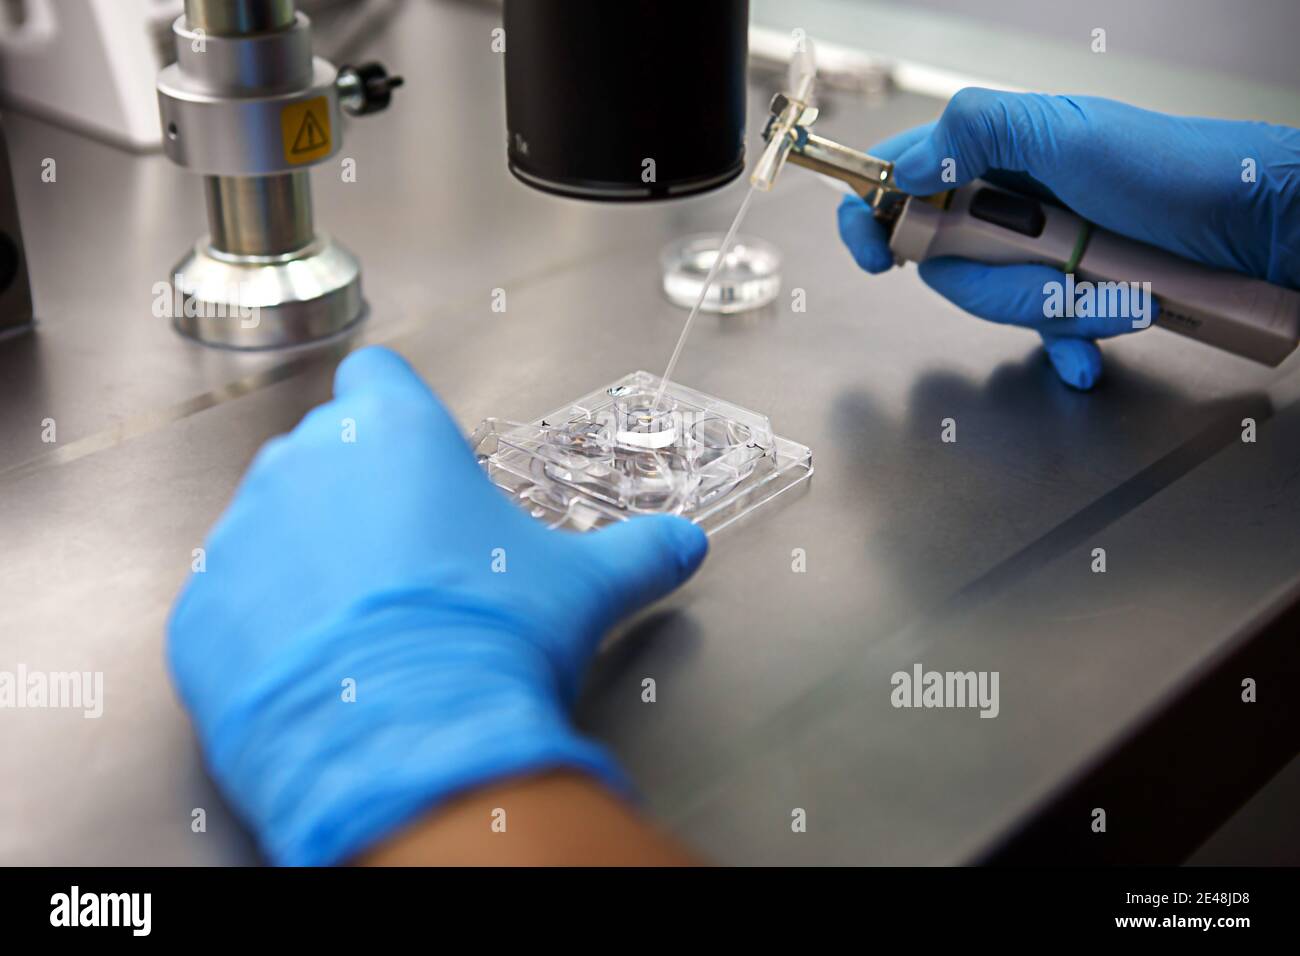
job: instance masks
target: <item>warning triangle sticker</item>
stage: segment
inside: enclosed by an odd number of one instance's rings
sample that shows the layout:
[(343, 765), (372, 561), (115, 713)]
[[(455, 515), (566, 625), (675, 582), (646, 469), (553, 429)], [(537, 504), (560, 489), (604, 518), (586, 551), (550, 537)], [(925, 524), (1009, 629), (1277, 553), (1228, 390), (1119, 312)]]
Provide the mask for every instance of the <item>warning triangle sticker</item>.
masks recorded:
[(298, 131), (291, 151), (295, 154), (313, 152), (328, 146), (329, 139), (312, 111), (308, 110), (304, 114), (302, 123)]

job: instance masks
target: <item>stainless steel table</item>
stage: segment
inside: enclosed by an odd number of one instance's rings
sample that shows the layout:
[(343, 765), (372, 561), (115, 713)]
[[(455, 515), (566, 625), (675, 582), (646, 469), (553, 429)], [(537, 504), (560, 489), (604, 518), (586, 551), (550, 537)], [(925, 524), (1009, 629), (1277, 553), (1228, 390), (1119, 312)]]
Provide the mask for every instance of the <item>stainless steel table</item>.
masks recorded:
[[(721, 862), (946, 863), (983, 858), (1235, 650), (1300, 579), (1300, 363), (1267, 370), (1155, 330), (1106, 344), (1107, 382), (1093, 395), (1074, 394), (1056, 383), (1032, 335), (974, 321), (927, 292), (910, 268), (871, 280), (858, 272), (834, 232), (835, 193), (794, 170), (752, 209), (746, 229), (777, 243), (786, 255), (783, 298), (756, 315), (702, 318), (677, 373), (679, 381), (770, 414), (777, 431), (813, 447), (817, 472), (806, 490), (721, 533), (696, 580), (616, 635), (595, 666), (578, 718), (619, 754), (665, 825)], [(215, 793), (164, 671), (163, 620), (199, 546), (257, 447), (327, 396), (332, 369), (348, 344), (288, 354), (236, 354), (189, 344), (152, 316), (153, 286), (202, 227), (201, 189), (159, 156), (133, 156), (26, 117), (6, 117), (41, 323), (36, 334), (0, 343), (0, 667), (105, 672), (105, 712), (98, 721), (60, 710), (0, 710), (0, 862), (79, 864), (246, 862), (256, 849)], [(456, 4), (410, 3), (367, 48), (409, 79), (394, 110), (351, 128), (343, 154), (357, 160), (355, 184), (327, 166), (314, 174), (319, 220), (362, 257), (372, 316), (358, 341), (390, 343), (418, 366), (468, 428), (485, 416), (530, 417), (638, 367), (659, 372), (685, 317), (658, 294), (657, 249), (674, 236), (726, 226), (743, 188), (650, 208), (571, 203), (524, 189), (505, 170), (501, 64), (489, 47), (492, 12)], [(890, 675), (918, 663), (936, 670), (998, 670), (1001, 714), (891, 708)], [(903, 94), (877, 105), (836, 100), (822, 124), (828, 135), (862, 144), (937, 114), (940, 103)], [(1239, 420), (1258, 418), (1258, 442), (1241, 443)], [(1090, 572), (1092, 548), (1107, 548), (1108, 573)], [(641, 703), (641, 678), (657, 679), (658, 703)], [(750, 118), (756, 128), (769, 91), (755, 87)], [(943, 418), (957, 420), (957, 443), (939, 441)], [(41, 182), (43, 158), (57, 159), (57, 183)], [(790, 289), (806, 289), (807, 312), (790, 309)], [(791, 832), (792, 809), (807, 811), (807, 833)], [(192, 809), (207, 810), (207, 832), (191, 832)], [(57, 444), (42, 443), (43, 419), (57, 422)], [(491, 311), (495, 288), (506, 289), (508, 311)], [(794, 548), (807, 552), (807, 573), (792, 571)]]

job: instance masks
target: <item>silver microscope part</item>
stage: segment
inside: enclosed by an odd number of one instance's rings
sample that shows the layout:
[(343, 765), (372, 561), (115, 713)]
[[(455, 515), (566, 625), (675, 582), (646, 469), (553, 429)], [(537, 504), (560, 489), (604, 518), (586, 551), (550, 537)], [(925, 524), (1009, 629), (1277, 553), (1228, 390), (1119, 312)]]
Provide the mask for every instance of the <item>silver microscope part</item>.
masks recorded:
[(243, 35), (279, 29), (294, 16), (294, 0), (186, 0), (185, 5), (186, 16), (190, 23), (213, 34), (228, 35)]
[[(166, 153), (177, 164), (203, 174), (210, 232), (171, 269), (179, 307), (172, 321), (179, 333), (207, 344), (239, 349), (278, 348), (309, 343), (338, 334), (364, 318), (360, 265), (350, 252), (315, 230), (308, 168), (335, 155), (340, 147), (341, 116), (335, 68), (311, 54), (310, 24), (290, 0), (187, 0), (185, 15), (174, 23), (178, 60), (159, 74), (158, 89)], [(294, 157), (291, 126), (310, 117), (314, 126), (302, 157)]]

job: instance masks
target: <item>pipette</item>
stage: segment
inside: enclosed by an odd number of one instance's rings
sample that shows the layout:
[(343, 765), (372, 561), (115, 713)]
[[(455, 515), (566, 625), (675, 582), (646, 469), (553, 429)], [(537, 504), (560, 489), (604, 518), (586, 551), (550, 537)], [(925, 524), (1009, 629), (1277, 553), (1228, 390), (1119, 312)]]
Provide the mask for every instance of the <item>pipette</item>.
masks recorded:
[[(1046, 263), (1061, 269), (1069, 277), (1066, 286), (1073, 291), (1075, 280), (1091, 283), (1097, 296), (1151, 295), (1160, 303), (1156, 323), (1185, 336), (1271, 366), (1279, 365), (1300, 343), (1300, 292), (1230, 271), (1215, 269), (1097, 227), (1066, 208), (978, 180), (932, 197), (911, 196), (896, 189), (891, 163), (811, 133), (818, 112), (805, 99), (812, 84), (800, 82), (792, 95), (777, 94), (771, 102), (771, 113), (764, 135), (769, 144), (755, 172), (759, 188), (770, 189), (787, 161), (841, 181), (869, 204), (890, 235), (890, 247), (897, 263), (955, 255), (991, 264)], [(1134, 327), (1141, 327), (1142, 315), (1134, 315)]]
[(690, 312), (656, 392), (651, 409), (660, 407), (666, 387), (670, 381), (693, 324), (705, 300), (711, 286), (725, 262), (726, 257), (752, 200), (755, 191), (752, 184), (718, 250), (716, 258), (703, 283), (697, 300)]
[[(652, 408), (657, 408), (671, 379), (694, 322), (712, 285), (723, 266), (756, 190), (766, 191), (770, 189), (790, 147), (789, 136), (768, 137), (769, 143), (750, 177), (750, 185), (738, 211), (718, 250), (716, 258), (706, 277), (694, 306), (691, 310), (671, 356), (654, 398)], [(805, 100), (810, 98), (816, 73), (814, 48), (811, 40), (805, 40), (796, 50), (791, 60), (790, 75), (791, 86)], [(794, 120), (787, 124), (787, 133)]]

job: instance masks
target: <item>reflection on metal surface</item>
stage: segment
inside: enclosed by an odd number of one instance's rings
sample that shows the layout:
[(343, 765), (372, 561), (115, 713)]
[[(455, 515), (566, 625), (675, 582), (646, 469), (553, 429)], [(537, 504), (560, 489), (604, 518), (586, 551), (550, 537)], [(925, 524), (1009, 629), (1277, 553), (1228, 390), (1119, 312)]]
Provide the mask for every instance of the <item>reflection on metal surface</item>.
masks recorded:
[[(908, 648), (906, 653), (918, 659), (943, 637), (958, 634), (979, 608), (996, 602), (1055, 561), (1090, 542), (1140, 509), (1146, 502), (1222, 452), (1240, 444), (1240, 419), (1247, 414), (1262, 422), (1274, 417), (1274, 407), (1267, 395), (1261, 394), (1225, 402), (1213, 422), (1164, 456), (1011, 555), (897, 631), (874, 643), (867, 657), (857, 647), (849, 657), (829, 664), (824, 677), (758, 723), (709, 769), (708, 779), (682, 779), (660, 797), (660, 810), (671, 820), (689, 812), (711, 779), (741, 772), (744, 768), (799, 745), (813, 725), (850, 712), (866, 687), (881, 678), (880, 660), (892, 649)], [(1125, 626), (1122, 614), (1115, 627), (1122, 630)], [(1300, 400), (1290, 410), (1300, 410)]]
[(281, 29), (292, 22), (294, 14), (294, 0), (185, 0), (185, 16), (192, 27), (205, 30), (212, 35), (239, 35)]
[(309, 174), (304, 171), (271, 176), (251, 177), (205, 177), (211, 246), (227, 254), (253, 256), (274, 256), (294, 252), (308, 246), (315, 237)]
[(291, 359), (266, 370), (230, 382), (217, 389), (192, 397), (172, 406), (153, 410), (133, 417), (116, 425), (83, 438), (62, 444), (42, 456), (0, 469), (0, 482), (16, 482), (30, 476), (107, 450), (124, 442), (159, 430), (195, 414), (293, 377), (329, 358), (341, 359), (351, 347), (345, 340), (336, 344), (325, 342), (311, 349), (309, 354)]

